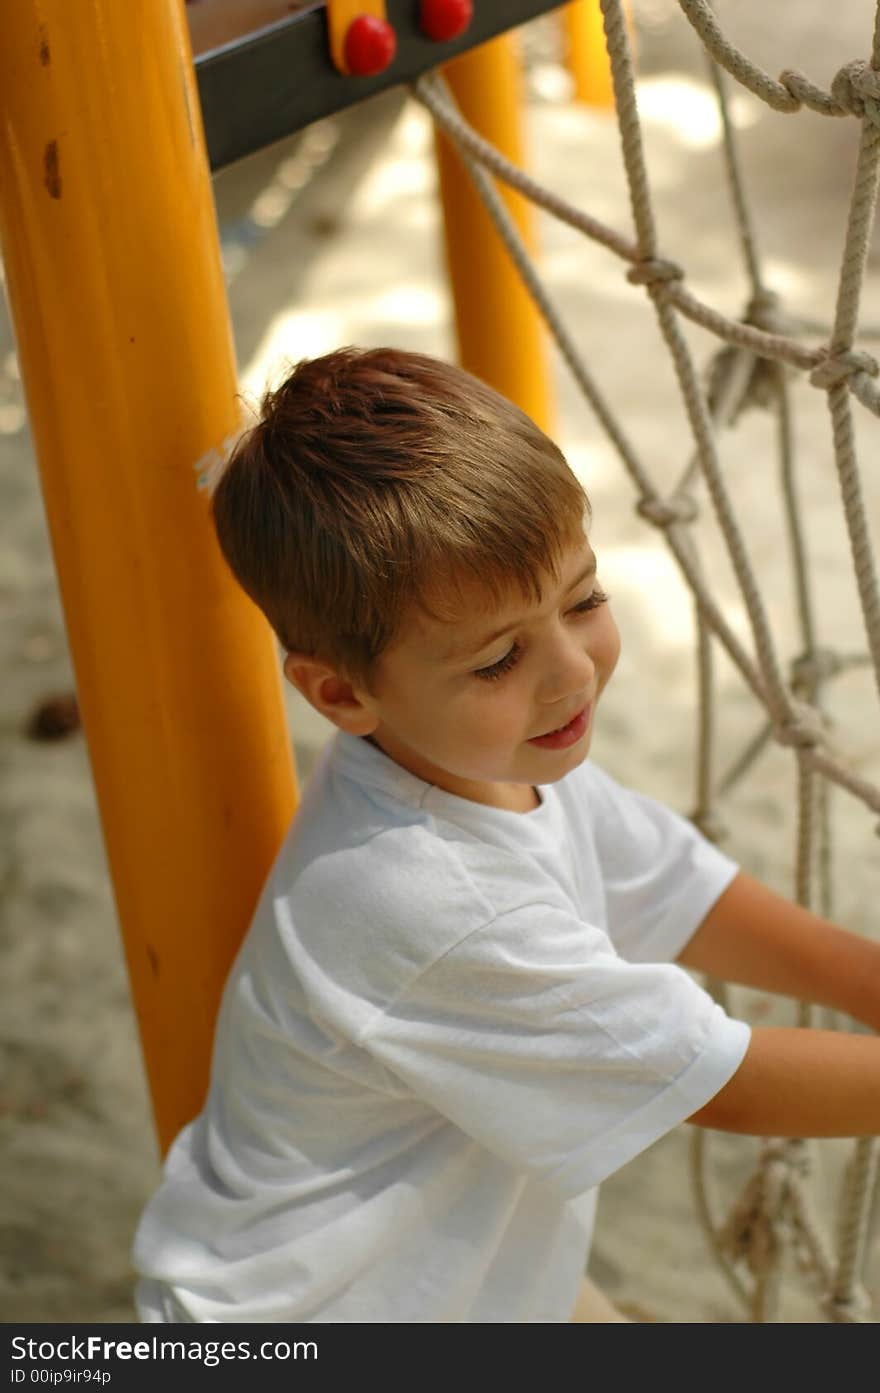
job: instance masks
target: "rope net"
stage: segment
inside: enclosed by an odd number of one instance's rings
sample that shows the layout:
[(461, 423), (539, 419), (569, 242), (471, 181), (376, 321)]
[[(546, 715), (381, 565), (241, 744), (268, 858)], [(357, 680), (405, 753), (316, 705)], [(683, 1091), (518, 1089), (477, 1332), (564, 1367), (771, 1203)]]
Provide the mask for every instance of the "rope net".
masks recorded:
[[(835, 786), (880, 814), (880, 787), (860, 775), (836, 747), (826, 699), (830, 683), (855, 666), (871, 667), (880, 694), (880, 593), (856, 447), (855, 408), (880, 416), (878, 362), (855, 341), (880, 173), (880, 4), (869, 59), (845, 64), (826, 93), (800, 72), (786, 70), (775, 80), (726, 39), (707, 0), (679, 0), (680, 8), (703, 44), (723, 127), (722, 147), (749, 297), (740, 319), (731, 318), (690, 292), (683, 267), (664, 254), (659, 244), (623, 0), (600, 0), (613, 80), (616, 112), (634, 230), (629, 236), (565, 201), (510, 163), (463, 120), (440, 74), (426, 74), (412, 91), (454, 143), (560, 352), (635, 487), (639, 516), (659, 529), (693, 595), (699, 691), (693, 819), (713, 841), (724, 835), (719, 807), (773, 741), (791, 752), (797, 785), (793, 896), (802, 904), (831, 913), (829, 792)], [(752, 1321), (777, 1318), (784, 1269), (793, 1260), (815, 1292), (823, 1318), (838, 1322), (873, 1322), (876, 1318), (864, 1281), (877, 1168), (877, 1143), (873, 1138), (853, 1143), (843, 1182), (837, 1232), (829, 1238), (815, 1214), (811, 1190), (813, 1148), (800, 1140), (761, 1142), (754, 1171), (725, 1216), (710, 1198), (707, 1132), (694, 1127), (692, 1156), (697, 1208), (721, 1270)], [(626, 263), (628, 281), (645, 289), (670, 356), (689, 425), (692, 449), (673, 487), (664, 491), (628, 437), (550, 299), (495, 183), (501, 180)], [(791, 317), (767, 283), (760, 260), (728, 100), (729, 77), (777, 111), (856, 119), (860, 130), (854, 185), (846, 222), (833, 323), (823, 342), (810, 347), (803, 336), (817, 327)], [(834, 458), (866, 642), (863, 652), (843, 652), (820, 642), (799, 500), (793, 436), (792, 383), (799, 373), (827, 396)], [(796, 656), (783, 662), (719, 455), (719, 433), (756, 405), (772, 413), (778, 445), (781, 492), (796, 595)], [(720, 646), (763, 713), (758, 730), (726, 771), (717, 770), (716, 659)], [(747, 616), (748, 643), (739, 638), (709, 584), (695, 527), (706, 502), (717, 525)], [(685, 318), (722, 340), (705, 373), (698, 370), (682, 324)], [(799, 1007), (798, 1024), (810, 1024), (811, 1008)], [(708, 985), (727, 1004), (723, 984)]]

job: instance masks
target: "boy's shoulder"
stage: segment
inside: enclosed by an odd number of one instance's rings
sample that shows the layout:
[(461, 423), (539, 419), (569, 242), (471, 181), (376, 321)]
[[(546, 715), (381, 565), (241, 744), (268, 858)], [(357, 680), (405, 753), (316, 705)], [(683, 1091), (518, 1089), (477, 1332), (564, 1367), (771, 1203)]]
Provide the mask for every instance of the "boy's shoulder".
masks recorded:
[(541, 853), (561, 829), (541, 817), (542, 834), (526, 835), (527, 816), (502, 813), (441, 794), (356, 737), (335, 736), (312, 775), (296, 817), (274, 867), (266, 895), (277, 905), (280, 901), (301, 942), (310, 942), (322, 957), (338, 950), (360, 954), (368, 942), (376, 952), (404, 940), (418, 956), (440, 955), (474, 931), (530, 903), (566, 904), (566, 891)]
[(582, 852), (600, 830), (619, 823), (631, 794), (589, 761), (557, 784), (544, 789), (539, 818), (503, 812), (445, 794), (406, 771), (360, 738), (339, 734), (330, 742), (313, 774), (272, 874), (273, 895), (285, 897), (299, 908), (304, 933), (311, 922), (326, 924), (328, 914), (356, 917), (365, 924), (375, 921), (384, 934), (400, 919), (413, 932), (414, 910), (436, 940), (444, 922), (453, 924), (458, 937), (529, 902), (560, 902), (559, 868), (563, 843), (574, 835)]
[(392, 769), (377, 772), (367, 756), (367, 773), (330, 749), (314, 772), (267, 883), (239, 962), (238, 974), (260, 984), (260, 994), (276, 1001), (296, 1001), (355, 1038), (372, 1017), (434, 963), (535, 894), (514, 854), (434, 815)]
[(450, 821), (432, 805), (430, 787), (353, 737), (335, 737), (315, 771), (271, 875), (274, 894), (286, 896), (310, 921), (321, 904), (336, 915), (347, 914), (390, 928), (398, 919), (412, 926), (416, 910), (421, 921), (429, 921), (434, 935), (444, 919), (454, 923), (460, 935), (503, 913), (516, 899), (517, 854), (483, 835), (477, 820)]

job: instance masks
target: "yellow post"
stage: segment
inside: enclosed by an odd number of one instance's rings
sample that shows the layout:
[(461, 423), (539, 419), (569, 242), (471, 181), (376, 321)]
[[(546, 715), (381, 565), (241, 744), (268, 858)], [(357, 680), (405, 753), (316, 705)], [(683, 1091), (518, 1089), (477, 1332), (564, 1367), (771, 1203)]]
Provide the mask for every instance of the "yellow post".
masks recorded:
[[(567, 65), (574, 82), (574, 94), (576, 99), (594, 107), (611, 110), (614, 106), (613, 87), (599, 0), (571, 0), (562, 11)], [(628, 6), (626, 19), (630, 20)], [(630, 21), (629, 27), (632, 38), (632, 26)]]
[(236, 376), (207, 162), (182, 0), (20, 0), (4, 9), (0, 70), (0, 243), (76, 678), (161, 1145), (199, 1108), (205, 1087), (213, 1022), (221, 985), (293, 807), (295, 790), (276, 656), (267, 626), (227, 574), (208, 523), (206, 495), (197, 489), (197, 467), (237, 429)]
[[(444, 135), (438, 132), (437, 149), (448, 269), (455, 309), (460, 364), (512, 399), (545, 430), (552, 430), (552, 400), (543, 324), (455, 150)], [(443, 69), (465, 119), (516, 164), (523, 164), (519, 65), (514, 36), (503, 35), (450, 61)], [(531, 250), (535, 247), (533, 209), (521, 196), (505, 188), (503, 196)]]

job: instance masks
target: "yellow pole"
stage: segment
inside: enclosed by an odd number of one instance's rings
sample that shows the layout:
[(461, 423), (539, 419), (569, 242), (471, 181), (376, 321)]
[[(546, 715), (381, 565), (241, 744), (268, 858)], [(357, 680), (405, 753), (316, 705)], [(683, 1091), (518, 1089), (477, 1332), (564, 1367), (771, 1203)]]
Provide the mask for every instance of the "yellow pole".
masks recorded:
[[(462, 365), (516, 402), (543, 430), (552, 430), (552, 396), (542, 322), (458, 156), (445, 136), (438, 132), (437, 151), (449, 278), (455, 307), (459, 360)], [(523, 164), (519, 65), (514, 36), (503, 35), (450, 61), (443, 69), (465, 119), (516, 164)], [(532, 252), (535, 246), (533, 209), (521, 196), (505, 188), (503, 196)]]
[[(594, 107), (611, 110), (614, 106), (613, 87), (599, 0), (571, 0), (562, 11), (567, 65), (574, 82), (574, 94), (576, 99)], [(628, 5), (626, 11), (631, 41), (633, 34)]]
[(208, 523), (206, 495), (197, 489), (197, 466), (237, 430), (236, 376), (208, 169), (182, 0), (20, 0), (4, 9), (0, 70), (0, 244), (80, 701), (161, 1145), (199, 1108), (205, 1088), (212, 1026), (222, 983), (295, 802), (294, 778), (274, 646), (265, 623), (227, 574)]

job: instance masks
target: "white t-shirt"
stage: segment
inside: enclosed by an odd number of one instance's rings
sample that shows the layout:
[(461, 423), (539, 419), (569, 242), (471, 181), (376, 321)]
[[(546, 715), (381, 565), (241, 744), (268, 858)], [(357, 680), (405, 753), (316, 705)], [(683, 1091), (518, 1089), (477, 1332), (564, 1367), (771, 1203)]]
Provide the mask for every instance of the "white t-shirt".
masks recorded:
[(597, 1184), (706, 1103), (734, 1074), (748, 1045), (749, 1027), (728, 1017), (674, 959), (738, 869), (683, 819), (650, 799), (623, 789), (590, 762), (540, 791), (541, 806), (526, 814), (486, 807), (439, 790), (408, 773), (363, 739), (342, 734), (325, 751), (274, 867), (228, 983), (218, 1023), (210, 1088), (204, 1111), (177, 1139), (167, 1158), (163, 1182), (144, 1213), (135, 1242), (139, 1312), (143, 1321), (334, 1322), (555, 1322), (569, 1319), (590, 1246)]

